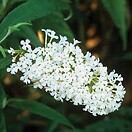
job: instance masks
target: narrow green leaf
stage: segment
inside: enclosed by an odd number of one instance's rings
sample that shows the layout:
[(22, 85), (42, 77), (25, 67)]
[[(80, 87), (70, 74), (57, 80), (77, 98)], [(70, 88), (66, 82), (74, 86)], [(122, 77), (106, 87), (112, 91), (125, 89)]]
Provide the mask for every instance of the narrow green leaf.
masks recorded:
[(0, 81), (3, 81), (7, 74), (6, 67), (1, 69), (0, 70)]
[(132, 107), (121, 107), (119, 110), (112, 113), (111, 112), (111, 117), (113, 117), (118, 116), (128, 118), (126, 117), (132, 118)]
[(74, 128), (70, 121), (67, 119), (62, 115), (56, 111), (49, 107), (45, 105), (34, 101), (30, 101), (22, 99), (13, 99), (9, 100), (7, 105), (18, 109), (27, 110), (32, 113), (39, 115), (43, 117), (45, 117), (49, 119), (57, 122), (63, 124), (70, 126), (72, 128)]
[(47, 132), (54, 132), (54, 131), (56, 128), (58, 124), (57, 122), (52, 122), (51, 126), (50, 124), (48, 131), (47, 129)]
[(7, 16), (2, 22), (0, 25), (0, 30), (1, 32), (0, 36), (0, 40), (5, 36), (8, 30), (8, 27), (15, 25), (22, 22), (28, 22), (35, 19), (40, 18), (40, 17), (48, 15), (53, 13), (56, 12), (69, 8), (68, 3), (61, 0), (27, 0), (29, 1), (25, 2), (21, 5), (16, 8), (10, 12)]
[(22, 22), (20, 23), (19, 23), (15, 25), (9, 27), (7, 32), (5, 36), (0, 40), (0, 44), (1, 43), (13, 32), (16, 31), (20, 31), (19, 27), (23, 25), (32, 25), (30, 23)]
[(34, 47), (38, 47), (42, 46), (42, 45), (39, 40), (34, 31), (28, 26), (24, 26), (20, 28), (23, 34), (26, 38), (30, 39), (31, 43)]
[(6, 55), (5, 51), (1, 45), (0, 47), (0, 52), (2, 53), (3, 57), (6, 57)]
[(7, 57), (1, 59), (0, 62), (0, 69), (3, 68), (4, 68), (10, 64), (12, 59), (13, 58), (9, 55), (5, 56)]
[(8, 2), (8, 0), (2, 0), (3, 9), (4, 8), (5, 8)]
[(14, 3), (21, 2), (25, 2), (27, 0), (8, 0), (9, 3), (13, 4)]
[(3, 88), (0, 82), (0, 109), (2, 109), (3, 108), (6, 101), (6, 96)]
[(60, 13), (54, 13), (54, 14), (46, 16), (47, 17), (43, 17), (34, 21), (33, 24), (34, 25), (38, 28), (36, 29), (40, 28), (38, 29), (47, 28), (45, 29), (49, 28), (55, 31), (56, 31), (57, 34), (60, 34), (68, 37), (68, 39), (72, 41), (73, 39), (73, 34), (72, 32), (64, 20), (62, 14)]
[(125, 1), (126, 3), (126, 0), (102, 0), (102, 2), (110, 14), (112, 18), (113, 19), (116, 26), (120, 29), (120, 33), (123, 41), (123, 49), (125, 50), (127, 47), (127, 36), (126, 21), (126, 14), (127, 16), (126, 9), (127, 9), (126, 5)]
[(0, 109), (0, 132), (6, 132), (6, 130), (5, 119), (2, 111)]
[[(121, 119), (120, 120), (118, 119), (113, 120), (115, 119), (111, 120), (113, 119), (109, 120), (106, 120), (100, 121), (91, 125), (87, 126), (83, 132), (93, 132), (97, 130), (102, 130), (104, 132), (113, 132), (114, 130), (114, 132), (118, 131), (127, 132), (127, 130), (130, 130), (131, 126), (131, 124), (132, 122), (131, 122), (127, 120)], [(126, 127), (127, 125), (127, 129)]]

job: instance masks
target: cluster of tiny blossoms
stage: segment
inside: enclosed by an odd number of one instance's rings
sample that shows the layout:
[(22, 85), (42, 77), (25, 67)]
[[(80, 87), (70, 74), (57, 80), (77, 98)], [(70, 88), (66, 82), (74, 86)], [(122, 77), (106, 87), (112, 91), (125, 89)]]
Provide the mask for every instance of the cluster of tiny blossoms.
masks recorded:
[(99, 115), (105, 115), (118, 109), (119, 108), (124, 97), (125, 91), (124, 87), (122, 85), (123, 78), (114, 71), (114, 70), (110, 73), (107, 72), (107, 67), (104, 67), (100, 61), (93, 56), (88, 51), (85, 56), (77, 45), (80, 42), (74, 39), (73, 43), (67, 42), (67, 37), (63, 36), (56, 36), (54, 31), (48, 29), (46, 30), (42, 29), (45, 33), (45, 47), (39, 47), (32, 49), (30, 44), (30, 40), (27, 39), (20, 42), (21, 46), (21, 50), (15, 50), (11, 48), (7, 51), (13, 56), (12, 63), (8, 69), (6, 70), (12, 74), (16, 74), (19, 70), (22, 73), (20, 78), (24, 83), (28, 84), (32, 84), (34, 88), (40, 88), (40, 89), (44, 88), (46, 92), (48, 92), (57, 100), (63, 101), (64, 99), (71, 102), (75, 105), (80, 105), (84, 106), (83, 110), (88, 111), (94, 115), (94, 116)]

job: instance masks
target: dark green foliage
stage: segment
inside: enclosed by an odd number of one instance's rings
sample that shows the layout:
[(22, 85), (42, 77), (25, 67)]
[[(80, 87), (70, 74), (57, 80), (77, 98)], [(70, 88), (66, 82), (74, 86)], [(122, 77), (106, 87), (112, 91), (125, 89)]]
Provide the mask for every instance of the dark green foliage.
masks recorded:
[(3, 88), (0, 82), (0, 108), (1, 110), (4, 106), (6, 102), (6, 96)]
[(9, 55), (7, 55), (7, 56), (1, 59), (0, 60), (0, 69), (4, 68), (10, 64), (12, 59), (13, 58)]
[(70, 121), (67, 120), (64, 116), (60, 114), (56, 111), (45, 105), (44, 104), (33, 101), (30, 101), (22, 99), (11, 99), (9, 100), (7, 105), (18, 109), (27, 110), (32, 113), (39, 115), (43, 117), (45, 117), (49, 119), (57, 122), (60, 123), (70, 126), (72, 128), (74, 128), (72, 124), (71, 125)]
[(6, 132), (5, 120), (2, 110), (0, 110), (0, 132)]
[(121, 120), (114, 119), (116, 120), (111, 120), (101, 121), (94, 124), (90, 126), (87, 127), (87, 129), (86, 127), (84, 131), (86, 132), (90, 132), (88, 131), (93, 132), (128, 132), (132, 131), (131, 124), (131, 122), (127, 120), (123, 120), (119, 119)]
[(127, 14), (126, 0), (102, 0), (103, 3), (106, 8), (110, 14), (112, 18), (113, 19), (115, 24), (120, 30), (120, 32), (123, 42), (124, 46), (123, 44), (123, 47), (125, 51), (127, 47), (127, 26), (126, 22), (127, 22), (126, 20), (127, 16), (126, 12)]

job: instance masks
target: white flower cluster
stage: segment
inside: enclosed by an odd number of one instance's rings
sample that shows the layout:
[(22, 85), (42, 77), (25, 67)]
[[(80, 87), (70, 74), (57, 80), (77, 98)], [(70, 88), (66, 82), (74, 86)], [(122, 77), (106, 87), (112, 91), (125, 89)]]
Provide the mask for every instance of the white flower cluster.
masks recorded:
[[(44, 88), (46, 92), (48, 92), (57, 100), (63, 101), (64, 99), (71, 102), (75, 105), (80, 105), (84, 106), (83, 110), (88, 111), (94, 115), (94, 116), (99, 115), (105, 115), (118, 109), (119, 108), (124, 97), (125, 91), (124, 87), (122, 85), (123, 78), (114, 71), (112, 71), (109, 75), (107, 71), (107, 67), (104, 67), (99, 61), (99, 59), (97, 59), (88, 52), (85, 56), (81, 50), (76, 44), (81, 42), (74, 39), (73, 43), (67, 42), (67, 37), (63, 36), (56, 36), (54, 31), (48, 29), (46, 30), (42, 29), (45, 33), (45, 47), (38, 47), (32, 50), (29, 40), (21, 41), (22, 49), (20, 50), (15, 50), (12, 48), (8, 51), (13, 57), (12, 63), (8, 69), (6, 70), (12, 74), (16, 74), (19, 70), (22, 74), (20, 80), (27, 84), (33, 84), (33, 88), (40, 88), (40, 89)], [(55, 39), (55, 41), (52, 40)]]

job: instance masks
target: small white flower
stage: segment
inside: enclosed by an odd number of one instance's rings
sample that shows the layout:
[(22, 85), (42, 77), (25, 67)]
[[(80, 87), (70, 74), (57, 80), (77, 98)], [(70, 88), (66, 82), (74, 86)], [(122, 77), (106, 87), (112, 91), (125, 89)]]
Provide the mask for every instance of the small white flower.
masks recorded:
[(41, 30), (44, 31), (47, 35), (53, 39), (58, 39), (58, 36), (54, 35), (56, 34), (55, 31), (48, 29), (47, 30), (43, 29)]
[(10, 47), (10, 49), (8, 51), (9, 54), (14, 55), (15, 54), (15, 50), (14, 49)]
[(76, 46), (74, 45), (78, 44), (82, 42), (75, 39), (73, 39), (73, 45)]
[(23, 40), (19, 43), (22, 45), (22, 49), (26, 51), (31, 52), (32, 50), (31, 51), (31, 47), (30, 43), (29, 45), (30, 41), (29, 39), (24, 40), (26, 41)]
[(67, 41), (67, 37), (65, 36), (61, 36), (60, 34), (60, 39), (59, 43), (62, 44), (68, 44), (70, 42)]

